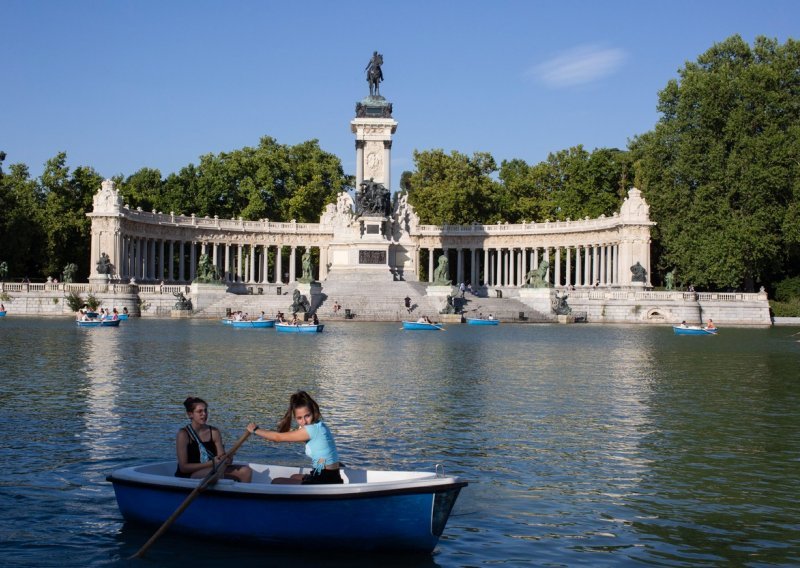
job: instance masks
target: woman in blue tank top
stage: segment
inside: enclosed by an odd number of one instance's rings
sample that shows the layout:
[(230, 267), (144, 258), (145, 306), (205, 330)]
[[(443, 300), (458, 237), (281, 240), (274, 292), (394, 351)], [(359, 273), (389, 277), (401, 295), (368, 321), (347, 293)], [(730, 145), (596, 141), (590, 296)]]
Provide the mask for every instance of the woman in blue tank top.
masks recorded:
[[(319, 406), (306, 391), (298, 391), (290, 397), (289, 406), (284, 416), (278, 424), (276, 431), (261, 429), (254, 423), (248, 424), (247, 428), (251, 433), (273, 442), (306, 442), (305, 452), (311, 458), (313, 470), (310, 474), (295, 474), (288, 478), (275, 478), (271, 483), (296, 484), (330, 484), (343, 483), (339, 470), (340, 466), (338, 452), (331, 432), (322, 420)], [(292, 419), (299, 425), (297, 429), (291, 431)]]

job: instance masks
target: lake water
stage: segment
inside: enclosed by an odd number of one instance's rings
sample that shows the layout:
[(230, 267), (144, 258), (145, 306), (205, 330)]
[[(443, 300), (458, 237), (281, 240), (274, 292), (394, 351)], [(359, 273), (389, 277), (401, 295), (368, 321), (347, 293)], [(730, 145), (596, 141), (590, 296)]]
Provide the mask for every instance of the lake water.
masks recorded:
[[(186, 422), (181, 401), (190, 394), (209, 401), (210, 423), (220, 427), (230, 447), (250, 420), (274, 426), (293, 391), (306, 388), (317, 400), (336, 437), (341, 459), (351, 466), (398, 469), (432, 469), (437, 463), (468, 480), (434, 554), (418, 557), (280, 551), (201, 541), (167, 533), (151, 548), (144, 565), (309, 566), (584, 566), (639, 564), (674, 566), (721, 565), (797, 565), (800, 553), (800, 328), (723, 329), (717, 337), (675, 337), (669, 327), (553, 325), (448, 326), (445, 332), (403, 332), (398, 323), (333, 323), (318, 335), (277, 334), (274, 330), (237, 330), (212, 321), (131, 320), (116, 328), (78, 329), (71, 320), (8, 317), (0, 319), (0, 511), (0, 564), (7, 566), (93, 566), (122, 563), (145, 542), (153, 530), (124, 524), (105, 476), (119, 467), (173, 458), (175, 431)], [(238, 456), (260, 462), (306, 465), (302, 445), (250, 441)]]

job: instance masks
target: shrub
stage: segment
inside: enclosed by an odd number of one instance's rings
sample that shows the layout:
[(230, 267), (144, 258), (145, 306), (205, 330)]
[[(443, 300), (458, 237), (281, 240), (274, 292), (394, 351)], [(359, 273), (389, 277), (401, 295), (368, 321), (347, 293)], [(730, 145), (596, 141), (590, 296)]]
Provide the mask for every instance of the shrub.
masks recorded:
[(73, 312), (77, 312), (83, 305), (83, 300), (79, 294), (75, 291), (71, 291), (66, 297), (66, 301), (68, 306)]
[(770, 306), (775, 317), (800, 317), (800, 298), (796, 298), (787, 302), (771, 301)]
[(780, 302), (789, 302), (794, 299), (800, 299), (800, 276), (787, 278), (778, 283), (775, 288), (775, 299)]
[(93, 295), (89, 293), (86, 300), (86, 304), (90, 311), (94, 312), (103, 302), (97, 298)]

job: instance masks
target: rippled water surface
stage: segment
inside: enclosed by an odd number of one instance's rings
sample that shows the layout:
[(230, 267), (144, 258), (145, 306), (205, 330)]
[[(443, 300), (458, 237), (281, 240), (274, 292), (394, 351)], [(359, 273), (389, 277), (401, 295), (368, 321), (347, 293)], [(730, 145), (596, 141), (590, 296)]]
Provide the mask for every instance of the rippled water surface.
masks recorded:
[[(284, 410), (290, 392), (303, 388), (313, 393), (337, 439), (340, 455), (348, 465), (392, 469), (430, 469), (437, 463), (468, 480), (434, 555), (421, 557), (294, 553), (205, 542), (167, 534), (149, 551), (146, 565), (360, 566), (695, 565), (792, 565), (800, 562), (800, 328), (723, 329), (717, 337), (675, 337), (669, 327), (554, 325), (449, 326), (445, 332), (403, 332), (398, 324), (330, 323), (321, 335), (281, 335), (272, 330), (238, 330), (210, 321), (127, 321), (118, 328), (78, 329), (71, 320), (7, 317), (0, 320), (0, 549), (2, 566), (121, 564), (147, 540), (152, 530), (124, 524), (105, 476), (118, 467), (173, 458), (175, 432), (186, 421), (180, 401), (192, 394), (210, 401), (210, 423), (220, 427), (230, 446), (250, 419), (272, 426)], [(239, 457), (270, 463), (305, 464), (302, 445), (274, 445), (253, 441), (245, 445)]]

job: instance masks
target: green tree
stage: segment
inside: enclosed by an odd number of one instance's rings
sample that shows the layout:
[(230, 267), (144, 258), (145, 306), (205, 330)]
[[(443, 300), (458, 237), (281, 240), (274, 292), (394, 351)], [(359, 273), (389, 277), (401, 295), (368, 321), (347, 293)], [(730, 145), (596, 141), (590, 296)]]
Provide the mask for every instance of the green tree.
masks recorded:
[(676, 267), (683, 282), (709, 287), (749, 287), (791, 272), (797, 275), (800, 235), (797, 226), (800, 197), (800, 128), (800, 43), (789, 39), (785, 45), (763, 37), (757, 38), (752, 48), (737, 35), (717, 44), (679, 72), (680, 80), (671, 80), (659, 94), (659, 111), (663, 114), (654, 130), (633, 140), (630, 148), (636, 159), (636, 179), (651, 206), (651, 216), (658, 224), (653, 236), (661, 241), (660, 268)]
[(40, 186), (44, 198), (42, 222), (42, 228), (45, 235), (46, 259), (43, 265), (43, 275), (59, 275), (62, 267), (71, 261), (79, 266), (79, 275), (89, 276), (89, 252), (91, 232), (91, 220), (85, 215), (92, 210), (92, 199), (102, 181), (102, 177), (89, 167), (77, 167), (71, 175), (66, 164), (66, 154), (62, 152), (46, 163), (44, 171), (40, 179)]
[(484, 221), (490, 219), (495, 212), (493, 197), (499, 193), (499, 184), (490, 177), (498, 168), (493, 157), (487, 153), (475, 153), (471, 158), (454, 151), (449, 155), (440, 149), (428, 151), (414, 151), (416, 170), (409, 178), (409, 201), (416, 211), (422, 223), (435, 224), (458, 224)]
[(41, 225), (43, 200), (38, 185), (30, 177), (28, 168), (23, 164), (12, 164), (6, 173), (0, 177), (0, 259), (8, 262), (10, 277), (35, 276), (43, 274), (42, 266), (46, 257), (44, 244), (45, 240)]

